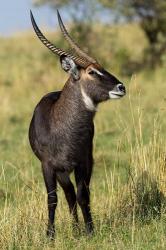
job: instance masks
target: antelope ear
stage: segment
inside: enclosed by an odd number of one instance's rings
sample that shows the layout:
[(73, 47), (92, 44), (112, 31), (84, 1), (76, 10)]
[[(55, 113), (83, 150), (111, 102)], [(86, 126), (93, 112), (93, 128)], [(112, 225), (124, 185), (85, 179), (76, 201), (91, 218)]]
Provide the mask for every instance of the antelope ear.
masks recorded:
[(70, 57), (66, 56), (61, 56), (60, 59), (61, 65), (64, 71), (65, 71), (72, 75), (75, 80), (79, 80), (80, 76), (80, 72), (77, 65), (75, 63)]

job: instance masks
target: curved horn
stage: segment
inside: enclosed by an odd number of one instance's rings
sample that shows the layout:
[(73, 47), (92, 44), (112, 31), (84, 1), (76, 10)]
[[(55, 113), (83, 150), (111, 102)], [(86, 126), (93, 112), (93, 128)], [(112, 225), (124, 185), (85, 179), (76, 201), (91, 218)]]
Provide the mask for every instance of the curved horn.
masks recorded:
[(30, 11), (31, 21), (36, 34), (43, 44), (55, 54), (59, 55), (60, 56), (68, 56), (72, 59), (79, 65), (83, 67), (87, 67), (89, 64), (88, 62), (83, 59), (85, 58), (78, 57), (66, 52), (63, 50), (59, 48), (54, 45), (48, 40), (47, 39), (42, 33), (38, 27), (35, 21), (34, 17), (32, 13), (32, 11)]
[(73, 49), (77, 52), (77, 54), (85, 59), (86, 59), (86, 61), (93, 63), (97, 63), (97, 61), (91, 57), (87, 55), (84, 51), (82, 51), (80, 47), (76, 44), (68, 33), (62, 21), (62, 19), (58, 10), (57, 9), (57, 14), (60, 28), (64, 36)]

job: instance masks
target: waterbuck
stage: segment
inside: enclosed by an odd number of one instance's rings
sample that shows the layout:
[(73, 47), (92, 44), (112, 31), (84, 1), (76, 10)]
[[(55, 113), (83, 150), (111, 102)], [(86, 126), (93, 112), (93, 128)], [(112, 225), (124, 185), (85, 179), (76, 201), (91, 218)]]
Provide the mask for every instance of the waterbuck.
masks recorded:
[[(120, 98), (125, 95), (125, 87), (117, 78), (105, 70), (98, 62), (83, 51), (79, 47), (73, 40), (67, 31), (58, 12), (57, 13), (59, 24), (63, 35), (77, 55), (67, 52), (57, 47), (47, 40), (38, 27), (31, 12), (31, 19), (33, 27), (38, 37), (44, 45), (60, 58), (61, 65), (64, 70), (69, 73), (69, 78), (61, 91), (53, 92), (44, 96), (36, 106), (29, 129), (29, 138), (32, 149), (35, 154), (41, 162), (43, 174), (48, 196), (48, 224), (47, 235), (53, 238), (55, 233), (54, 221), (55, 211), (57, 204), (57, 180), (64, 191), (69, 207), (70, 212), (73, 216), (75, 223), (78, 224), (77, 207), (77, 201), (81, 208), (85, 223), (86, 230), (89, 234), (93, 232), (93, 223), (90, 208), (90, 193), (89, 186), (92, 172), (93, 162), (93, 145), (94, 125), (93, 120), (99, 103), (107, 100)], [(75, 192), (74, 187), (70, 179), (70, 173), (74, 171), (77, 189), (77, 195)]]

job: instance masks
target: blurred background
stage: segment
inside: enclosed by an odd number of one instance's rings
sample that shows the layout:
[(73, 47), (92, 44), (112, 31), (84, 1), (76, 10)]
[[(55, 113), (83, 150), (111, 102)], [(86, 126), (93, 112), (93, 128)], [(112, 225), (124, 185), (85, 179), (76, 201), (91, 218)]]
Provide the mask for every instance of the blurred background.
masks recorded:
[[(29, 10), (33, 9), (39, 24), (39, 25), (48, 28), (57, 29), (56, 10), (57, 8), (62, 11), (62, 15), (67, 24), (69, 23), (71, 31), (81, 43), (85, 47), (85, 41), (92, 42), (94, 46), (89, 46), (89, 50), (94, 54), (96, 51), (91, 48), (96, 48), (93, 39), (94, 36), (97, 45), (100, 38), (95, 34), (100, 32), (95, 30), (96, 26), (108, 33), (108, 27), (114, 24), (117, 25), (133, 24), (133, 30), (135, 27), (135, 40), (142, 41), (143, 56), (135, 57), (135, 51), (132, 51), (131, 45), (129, 50), (126, 46), (125, 42), (128, 43), (131, 41), (123, 41), (119, 48), (114, 45), (118, 35), (116, 31), (108, 35), (111, 41), (107, 40), (106, 54), (107, 53), (115, 54), (120, 61), (120, 67), (126, 66), (125, 67), (124, 71), (128, 71), (138, 70), (142, 67), (154, 67), (162, 64), (165, 62), (166, 38), (166, 4), (165, 0), (158, 1), (154, 0), (153, 1), (133, 0), (127, 0), (123, 1), (119, 0), (90, 0), (92, 1), (84, 0), (81, 1), (77, 0), (24, 0), (26, 1), (17, 0), (13, 2), (5, 1), (1, 4), (1, 13), (0, 32), (1, 36), (10, 36), (16, 33), (25, 32), (32, 29), (29, 17)], [(106, 61), (105, 55), (103, 55), (101, 60)], [(123, 40), (127, 40), (125, 36)], [(104, 41), (102, 41), (104, 47)]]
[[(113, 249), (166, 249), (166, 241), (165, 237), (166, 227), (165, 197), (166, 193), (166, 72), (166, 0), (81, 0), (19, 0), (11, 1), (1, 1), (0, 14), (0, 231), (0, 249), (54, 249), (110, 249), (110, 243)], [(82, 48), (97, 59), (105, 68), (124, 82), (127, 89), (127, 94), (122, 100), (109, 102), (101, 104), (95, 118), (94, 156), (95, 160), (94, 172), (91, 185), (92, 195), (92, 208), (96, 231), (95, 237), (87, 240), (84, 236), (76, 238), (72, 235), (70, 219), (61, 189), (58, 190), (59, 200), (57, 211), (57, 241), (48, 244), (45, 234), (45, 225), (47, 221), (46, 194), (39, 162), (32, 153), (28, 140), (28, 129), (34, 108), (44, 94), (61, 89), (69, 76), (62, 70), (58, 58), (45, 48), (35, 35), (30, 20), (29, 11), (32, 10), (37, 23), (47, 38), (61, 48), (66, 50), (70, 50), (59, 29), (56, 14), (57, 7), (60, 12), (63, 20), (69, 32)]]

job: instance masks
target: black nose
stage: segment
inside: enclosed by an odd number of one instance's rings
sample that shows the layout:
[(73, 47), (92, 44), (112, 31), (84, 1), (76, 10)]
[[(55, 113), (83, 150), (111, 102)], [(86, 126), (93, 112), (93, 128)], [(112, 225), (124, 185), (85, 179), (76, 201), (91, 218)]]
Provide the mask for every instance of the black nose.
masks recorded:
[(118, 84), (117, 87), (119, 91), (126, 93), (126, 90), (124, 85), (122, 84)]

